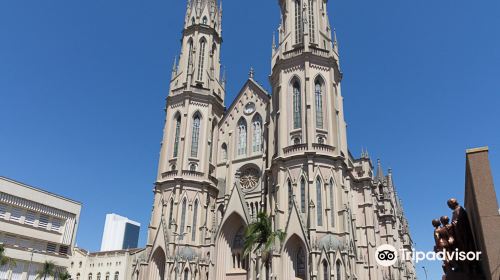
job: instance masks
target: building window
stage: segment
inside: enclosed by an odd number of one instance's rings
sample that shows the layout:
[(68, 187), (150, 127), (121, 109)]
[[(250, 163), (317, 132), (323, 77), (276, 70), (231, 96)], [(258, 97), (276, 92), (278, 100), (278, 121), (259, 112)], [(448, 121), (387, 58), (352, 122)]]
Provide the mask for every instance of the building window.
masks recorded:
[(186, 269), (184, 272), (184, 280), (189, 280), (189, 277), (188, 279), (189, 275), (189, 271)]
[(20, 222), (21, 219), (23, 215), (23, 209), (18, 208), (16, 207), (12, 207), (11, 211), (10, 218), (11, 221)]
[(192, 231), (192, 241), (196, 241), (197, 224), (198, 206), (199, 202), (196, 199), (194, 207)]
[(33, 226), (36, 219), (36, 213), (33, 211), (29, 211), (29, 209), (26, 213), (25, 219), (24, 223), (29, 225)]
[(61, 228), (63, 223), (62, 220), (55, 218), (53, 218), (51, 222), (51, 230), (54, 231), (58, 231), (56, 232), (60, 231)]
[(110, 274), (111, 273), (107, 272), (105, 278), (105, 280), (110, 280)]
[(226, 161), (228, 159), (228, 155), (227, 146), (225, 143), (223, 143), (221, 149), (222, 156), (222, 160)]
[[(62, 245), (60, 245), (59, 250), (59, 254), (64, 255), (68, 255), (69, 250), (68, 246)], [(81, 261), (79, 266), (81, 269), (81, 263), (82, 265)]]
[(51, 242), (47, 243), (46, 251), (50, 253), (55, 253), (56, 251), (56, 247), (58, 246), (54, 243), (49, 243)]
[(174, 148), (173, 153), (173, 157), (177, 157), (178, 156), (178, 152), (180, 136), (181, 118), (180, 116), (177, 116), (176, 120), (175, 131)]
[(323, 278), (324, 280), (328, 280), (330, 279), (329, 274), (328, 264), (326, 260), (324, 260), (323, 263)]
[(183, 201), (182, 206), (181, 219), (180, 236), (179, 235), (180, 240), (183, 240), (184, 236), (185, 228), (186, 208), (187, 206), (187, 200), (186, 197)]
[(336, 266), (337, 278), (335, 279), (339, 280), (342, 280), (341, 269), (341, 265), (340, 261), (337, 261)]
[(192, 17), (191, 22), (192, 25), (195, 25), (195, 19), (196, 18)]
[(316, 186), (317, 202), (317, 206), (316, 204), (317, 210), (317, 224), (318, 226), (322, 226), (323, 225), (322, 216), (322, 197), (321, 192), (322, 186), (321, 188), (322, 182), (321, 184), (321, 179), (318, 177), (316, 181)]
[(301, 95), (300, 86), (299, 82), (295, 81), (293, 84), (293, 124), (294, 129), (302, 128), (301, 127)]
[(192, 137), (191, 152), (191, 157), (197, 157), (198, 155), (199, 137), (201, 121), (200, 115), (198, 113), (196, 114), (195, 115), (193, 121)]
[(200, 49), (198, 65), (198, 81), (202, 81), (203, 80), (204, 64), (205, 56), (206, 42), (203, 38), (200, 42)]
[(93, 275), (91, 274), (93, 273), (89, 273), (88, 276), (88, 280), (92, 280)]
[(314, 8), (314, 4), (313, 0), (309, 0), (309, 34), (311, 43), (315, 43), (315, 23)]
[(247, 151), (247, 126), (246, 121), (242, 118), (241, 118), (238, 123), (238, 155), (245, 155)]
[(315, 83), (315, 94), (316, 120), (316, 124), (317, 128), (323, 128), (323, 85), (321, 81), (318, 79)]
[(290, 212), (293, 204), (293, 189), (292, 184), (290, 180), (288, 180), (288, 207)]
[(301, 199), (301, 211), (302, 213), (306, 213), (306, 183), (304, 178), (302, 178), (301, 181), (300, 185)]
[(330, 189), (330, 199), (331, 217), (331, 223), (333, 227), (335, 218), (334, 202), (334, 184), (333, 179), (330, 179), (329, 187)]
[(173, 212), (174, 202), (172, 198), (170, 201), (169, 217), (169, 221), (168, 228), (170, 229), (173, 222), (173, 218), (172, 220), (173, 214)]
[(115, 272), (114, 279), (115, 280), (119, 280), (119, 272)]
[[(190, 39), (188, 45), (189, 45), (188, 50), (188, 69), (192, 70), (191, 69), (193, 62), (193, 43), (192, 39)], [(194, 17), (193, 19), (193, 25), (194, 23)], [(191, 74), (191, 72), (187, 74)]]
[(37, 225), (41, 228), (47, 228), (49, 220), (49, 216), (47, 215), (41, 214), (39, 218), (39, 225)]
[(296, 257), (296, 260), (297, 268), (295, 272), (296, 273), (296, 277), (301, 279), (305, 279), (306, 273), (306, 266), (305, 255), (304, 251), (301, 246), (298, 250)]
[(202, 23), (205, 25), (207, 25), (208, 21), (206, 16), (204, 17), (203, 18)]
[(5, 218), (6, 216), (7, 210), (7, 206), (4, 204), (0, 204), (0, 218)]
[(300, 0), (295, 0), (295, 40), (296, 44), (302, 43), (303, 31), (303, 30), (302, 9)]
[(253, 138), (252, 140), (253, 152), (261, 152), (262, 148), (262, 118), (257, 113), (254, 118), (252, 124), (253, 122)]
[(197, 164), (193, 163), (189, 166), (190, 171), (195, 172), (197, 169)]
[(76, 276), (76, 280), (80, 280), (80, 273), (77, 273)]
[(299, 145), (301, 142), (301, 138), (299, 137), (294, 137), (293, 140), (293, 145)]
[(319, 136), (318, 139), (318, 144), (324, 145), (325, 143), (325, 138), (323, 136)]

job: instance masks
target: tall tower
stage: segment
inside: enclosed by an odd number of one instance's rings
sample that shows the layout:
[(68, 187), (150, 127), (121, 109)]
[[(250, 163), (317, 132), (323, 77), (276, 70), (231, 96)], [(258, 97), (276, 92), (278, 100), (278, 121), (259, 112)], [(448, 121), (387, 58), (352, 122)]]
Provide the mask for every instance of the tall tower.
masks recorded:
[[(148, 243), (149, 257), (147, 261), (147, 270), (142, 273), (143, 280), (176, 279), (187, 274), (198, 277), (208, 275), (209, 265), (208, 261), (213, 243), (210, 234), (217, 193), (217, 181), (214, 176), (215, 168), (213, 163), (215, 159), (214, 144), (217, 140), (216, 127), (224, 112), (225, 87), (220, 75), (220, 49), (222, 41), (221, 32), (222, 9), (217, 5), (216, 0), (189, 0), (182, 35), (182, 47), (179, 60), (174, 63), (167, 102), (163, 141), (161, 147), (157, 179), (154, 189), (154, 202), (151, 221), (149, 226)], [(196, 258), (196, 264), (191, 263)]]
[[(350, 222), (348, 176), (347, 172), (348, 154), (341, 88), (342, 75), (340, 70), (337, 43), (333, 36), (326, 7), (327, 0), (280, 0), (281, 16), (281, 23), (278, 30), (278, 46), (273, 46), (271, 82), (273, 92), (272, 97), (270, 133), (272, 138), (269, 150), (273, 154), (270, 158), (270, 183), (273, 191), (268, 197), (271, 215), (274, 219), (275, 228), (285, 231), (287, 236), (283, 254), (277, 254), (273, 260), (273, 267), (280, 267), (283, 279), (322, 279), (337, 269), (347, 271), (354, 263), (352, 245), (353, 229)], [(344, 251), (346, 255), (339, 254)]]

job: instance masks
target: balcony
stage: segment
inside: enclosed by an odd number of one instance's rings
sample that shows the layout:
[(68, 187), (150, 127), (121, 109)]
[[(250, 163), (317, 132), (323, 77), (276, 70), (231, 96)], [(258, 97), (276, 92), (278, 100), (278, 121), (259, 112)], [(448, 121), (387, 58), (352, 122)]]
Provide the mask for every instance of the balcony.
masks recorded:
[(285, 155), (296, 154), (294, 153), (302, 152), (307, 150), (307, 144), (296, 144), (298, 145), (294, 145), (283, 148), (283, 151)]
[(335, 147), (329, 145), (323, 144), (313, 143), (312, 146), (315, 151), (318, 151), (324, 153), (329, 153), (333, 154), (334, 150), (335, 152)]

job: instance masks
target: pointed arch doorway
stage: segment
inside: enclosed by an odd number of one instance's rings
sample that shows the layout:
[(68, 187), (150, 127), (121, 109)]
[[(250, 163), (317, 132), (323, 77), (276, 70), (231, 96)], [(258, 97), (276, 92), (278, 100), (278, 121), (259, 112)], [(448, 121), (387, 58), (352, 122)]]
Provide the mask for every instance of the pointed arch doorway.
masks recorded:
[(244, 232), (247, 226), (243, 219), (240, 215), (233, 213), (224, 223), (219, 234), (217, 241), (216, 279), (244, 280), (248, 279), (249, 265), (247, 258), (244, 258), (243, 250), (244, 238)]

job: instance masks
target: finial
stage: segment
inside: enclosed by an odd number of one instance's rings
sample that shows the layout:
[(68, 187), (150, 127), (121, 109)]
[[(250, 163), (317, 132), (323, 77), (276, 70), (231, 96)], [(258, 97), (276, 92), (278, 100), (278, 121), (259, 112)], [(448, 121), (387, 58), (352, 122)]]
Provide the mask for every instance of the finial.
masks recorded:
[(174, 59), (172, 71), (173, 73), (177, 73), (177, 56), (175, 56)]
[(382, 167), (381, 162), (381, 160), (379, 159), (377, 159), (377, 180), (378, 178), (381, 182), (382, 181), (384, 176)]
[(276, 41), (275, 32), (273, 32), (272, 46), (273, 52), (276, 48)]
[(255, 68), (251, 67), (249, 73), (249, 77), (250, 79), (254, 79), (254, 73), (255, 75), (254, 69)]

